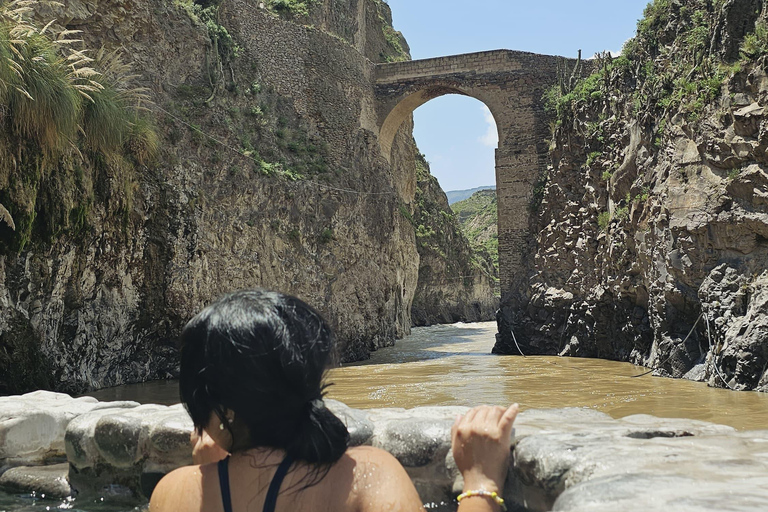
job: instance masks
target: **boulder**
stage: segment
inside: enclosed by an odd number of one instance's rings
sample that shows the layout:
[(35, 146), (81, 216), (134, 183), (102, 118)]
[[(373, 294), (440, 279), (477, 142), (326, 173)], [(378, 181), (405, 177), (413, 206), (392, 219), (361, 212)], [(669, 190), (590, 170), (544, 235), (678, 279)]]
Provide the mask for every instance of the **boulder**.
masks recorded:
[(97, 410), (79, 416), (70, 423), (66, 433), (66, 451), (70, 466), (70, 482), (78, 492), (92, 493), (99, 492), (112, 485), (118, 485), (137, 495), (147, 497), (151, 494), (151, 488), (161, 475), (181, 466), (192, 464), (190, 440), (193, 424), (183, 407), (179, 404), (170, 407), (155, 405), (144, 405), (124, 410)]
[(138, 406), (136, 402), (100, 402), (90, 397), (73, 398), (66, 394), (43, 391), (37, 391), (18, 396), (0, 397), (0, 466), (30, 465), (41, 464), (52, 459), (63, 459), (65, 452), (64, 440), (67, 427), (72, 420), (82, 414), (98, 410), (122, 410)]
[[(715, 511), (745, 511), (764, 510), (768, 502), (768, 462), (764, 456), (768, 447), (768, 432), (749, 432), (738, 434), (655, 438), (645, 441), (628, 438), (607, 440), (594, 435), (578, 439), (566, 436), (542, 438), (518, 447), (519, 453), (531, 455), (532, 448), (543, 454), (539, 466), (547, 469), (537, 476), (538, 482), (558, 486), (563, 490), (556, 499), (551, 510), (563, 512), (579, 512), (673, 510), (696, 512)], [(561, 451), (565, 443), (568, 452)]]
[(66, 498), (73, 494), (68, 479), (69, 464), (65, 463), (60, 463), (46, 466), (22, 466), (13, 468), (3, 473), (0, 477), (0, 489), (10, 492), (17, 492), (32, 493), (41, 498)]

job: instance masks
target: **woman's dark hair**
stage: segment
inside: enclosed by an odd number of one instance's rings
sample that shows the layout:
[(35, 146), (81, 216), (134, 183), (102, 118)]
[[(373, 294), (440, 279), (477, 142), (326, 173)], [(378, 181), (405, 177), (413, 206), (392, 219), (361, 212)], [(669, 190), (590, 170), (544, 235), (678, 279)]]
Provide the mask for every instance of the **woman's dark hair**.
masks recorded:
[(349, 435), (345, 425), (321, 402), (325, 387), (323, 380), (325, 371), (335, 360), (334, 337), (324, 319), (312, 308), (297, 298), (279, 293), (256, 289), (226, 295), (204, 309), (185, 326), (181, 338), (180, 397), (199, 432), (209, 423), (212, 411), (224, 422), (226, 409), (234, 411), (236, 420), (245, 423), (250, 433), (249, 447), (269, 447), (284, 450), (296, 459), (319, 465), (336, 463), (348, 447)]

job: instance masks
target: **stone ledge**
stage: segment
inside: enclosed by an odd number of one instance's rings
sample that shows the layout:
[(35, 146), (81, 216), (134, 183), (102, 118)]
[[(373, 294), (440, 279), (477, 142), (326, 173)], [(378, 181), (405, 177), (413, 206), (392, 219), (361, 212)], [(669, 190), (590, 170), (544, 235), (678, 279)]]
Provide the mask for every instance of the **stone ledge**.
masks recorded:
[(91, 397), (73, 398), (66, 394), (43, 391), (38, 391), (16, 396), (0, 397), (0, 467), (23, 465), (40, 465), (49, 460), (65, 457), (64, 438), (66, 430), (71, 420), (89, 411), (132, 408), (140, 405), (135, 402), (101, 402)]
[[(617, 420), (592, 409), (570, 408), (522, 411), (515, 425), (514, 451), (505, 493), (512, 510), (576, 512), (609, 510), (734, 511), (768, 509), (768, 431), (737, 432), (731, 427), (698, 421), (637, 415)], [(11, 397), (0, 402), (0, 418), (19, 411), (21, 401), (30, 407), (28, 414), (17, 417), (40, 434), (49, 446), (63, 446), (66, 436), (66, 454), (70, 464), (43, 468), (15, 468), (0, 476), (0, 485), (11, 489), (61, 494), (71, 485), (79, 493), (133, 494), (134, 499), (145, 499), (163, 473), (191, 462), (189, 436), (193, 426), (182, 406), (100, 404), (89, 401), (77, 401), (52, 394), (38, 394), (32, 407), (29, 398)], [(353, 445), (369, 444), (390, 451), (403, 465), (430, 509), (455, 510), (454, 497), (463, 484), (450, 452), (450, 428), (455, 417), (468, 409), (463, 407), (355, 410), (337, 401), (327, 400), (327, 406), (349, 426)], [(90, 405), (72, 414), (64, 437), (58, 427), (47, 433), (46, 427), (59, 425), (45, 416), (61, 417), (63, 411), (47, 405), (54, 404)], [(7, 467), (9, 460), (20, 460), (5, 447), (5, 457), (0, 464)], [(61, 479), (68, 466), (69, 484)], [(0, 437), (7, 425), (0, 423)]]

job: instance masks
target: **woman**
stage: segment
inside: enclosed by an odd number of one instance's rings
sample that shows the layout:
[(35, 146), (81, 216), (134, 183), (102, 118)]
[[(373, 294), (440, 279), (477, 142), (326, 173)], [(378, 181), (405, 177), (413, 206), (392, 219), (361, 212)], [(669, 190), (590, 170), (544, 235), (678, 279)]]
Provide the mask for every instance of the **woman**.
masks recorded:
[[(323, 405), (324, 373), (334, 361), (332, 333), (322, 317), (299, 299), (274, 292), (255, 290), (229, 294), (205, 309), (189, 322), (182, 333), (180, 396), (195, 425), (193, 458), (196, 465), (177, 469), (164, 477), (153, 492), (149, 512), (204, 511), (209, 512), (284, 511), (331, 512), (424, 511), (418, 495), (403, 467), (388, 452), (370, 447), (348, 448), (349, 436), (345, 425)], [(465, 479), (465, 492), (459, 506), (460, 512), (496, 511), (504, 505), (500, 496), (508, 465), (510, 432), (517, 412), (516, 404), (507, 409), (478, 407), (456, 421), (452, 433), (454, 458)]]

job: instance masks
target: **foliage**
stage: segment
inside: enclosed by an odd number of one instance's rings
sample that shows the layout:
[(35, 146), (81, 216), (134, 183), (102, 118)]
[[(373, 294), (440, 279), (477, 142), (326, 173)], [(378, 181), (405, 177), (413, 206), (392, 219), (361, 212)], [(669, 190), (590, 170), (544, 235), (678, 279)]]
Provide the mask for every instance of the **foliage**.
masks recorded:
[(206, 2), (203, 0), (174, 0), (174, 4), (185, 11), (190, 18), (197, 24), (205, 27), (218, 54), (225, 64), (233, 58), (238, 57), (242, 50), (237, 44), (224, 26), (219, 23), (219, 2)]
[(415, 222), (412, 215), (408, 210), (404, 204), (399, 204), (398, 208), (401, 214), (405, 219), (409, 221), (409, 223), (415, 227)]
[(380, 52), (380, 58), (382, 62), (400, 62), (410, 60), (410, 56), (403, 46), (405, 41), (402, 33), (394, 29), (384, 13), (386, 2), (377, 2), (378, 16), (382, 27), (383, 33), (387, 46), (386, 50)]
[(629, 217), (629, 206), (626, 204), (616, 208), (614, 212), (613, 218), (614, 218), (620, 221), (626, 221)]
[(493, 267), (486, 252), (480, 246), (471, 244), (460, 225), (459, 214), (452, 210), (446, 203), (445, 197), (435, 177), (431, 175), (424, 155), (419, 154), (416, 158), (416, 174), (417, 182), (416, 199), (412, 216), (404, 206), (400, 210), (402, 215), (411, 222), (415, 229), (417, 247), (422, 257), (430, 257), (442, 260), (448, 276), (458, 276), (474, 273), (476, 268), (487, 274), (492, 274)]
[(310, 8), (318, 3), (318, 0), (269, 0), (269, 7), (273, 10), (281, 14), (285, 14), (293, 16), (303, 16), (305, 17), (309, 15)]
[[(555, 119), (553, 126), (555, 131), (566, 128), (573, 129), (585, 138), (588, 166), (595, 162), (598, 150), (610, 154), (610, 145), (603, 131), (622, 115), (628, 115), (648, 125), (662, 122), (659, 129), (652, 129), (652, 148), (660, 149), (663, 137), (664, 123), (680, 111), (689, 123), (696, 123), (720, 95), (725, 81), (740, 69), (740, 65), (723, 63), (716, 52), (710, 52), (711, 41), (715, 36), (715, 19), (724, 2), (703, 0), (655, 0), (646, 7), (643, 18), (639, 22), (636, 36), (625, 44), (622, 55), (616, 59), (601, 53), (594, 62), (593, 73), (564, 90), (561, 83), (546, 91), (543, 99), (547, 110)], [(762, 21), (745, 42), (744, 47), (750, 55), (764, 52), (768, 44), (768, 30)]]
[[(475, 193), (468, 199), (454, 203), (451, 208), (454, 212), (463, 231), (475, 251), (486, 252), (495, 268), (498, 270), (498, 234), (497, 230), (498, 218), (498, 202), (495, 190), (483, 190)], [(531, 205), (531, 209), (535, 211), (539, 208), (535, 201), (541, 202), (536, 191), (540, 191), (541, 198), (546, 186), (546, 179), (542, 179), (537, 183)]]
[[(23, 249), (38, 233), (42, 240), (51, 239), (65, 232), (75, 235), (87, 225), (88, 213), (96, 198), (94, 179), (106, 180), (107, 184), (100, 187), (100, 200), (111, 199), (106, 211), (121, 214), (123, 220), (129, 210), (133, 191), (133, 166), (126, 157), (140, 164), (150, 163), (157, 149), (157, 138), (151, 125), (140, 114), (141, 104), (147, 100), (143, 90), (132, 86), (133, 77), (115, 54), (97, 53), (95, 58), (88, 57), (85, 50), (74, 50), (72, 44), (82, 42), (72, 38), (78, 31), (66, 30), (56, 33), (48, 26), (39, 29), (26, 17), (39, 3), (29, 0), (4, 4), (0, 9), (0, 98), (4, 103), (0, 148), (8, 157), (0, 160), (0, 201), (16, 226), (16, 232), (0, 237), (0, 252)], [(0, 224), (0, 231), (8, 228)]]
[(606, 231), (609, 224), (611, 220), (611, 216), (609, 212), (601, 212), (598, 216), (598, 225), (600, 230), (602, 231)]
[(390, 51), (383, 56), (384, 62), (400, 62), (409, 60), (409, 56), (402, 46), (403, 37), (401, 32), (397, 31), (391, 26), (385, 23), (383, 28), (386, 41)]
[(741, 54), (744, 59), (751, 60), (768, 53), (768, 23), (764, 20), (761, 19), (756, 23), (754, 31), (750, 33), (745, 37), (740, 50)]
[(325, 228), (321, 233), (319, 237), (319, 240), (321, 244), (326, 244), (336, 239), (335, 236), (334, 231), (330, 228)]
[[(548, 181), (548, 176), (545, 174), (539, 178), (534, 186), (529, 206), (530, 212), (538, 212), (539, 209), (544, 198)], [(494, 196), (494, 202), (496, 199)]]
[(592, 152), (587, 155), (586, 166), (591, 166), (596, 160), (602, 156), (602, 152), (600, 151), (595, 151), (593, 152)]

